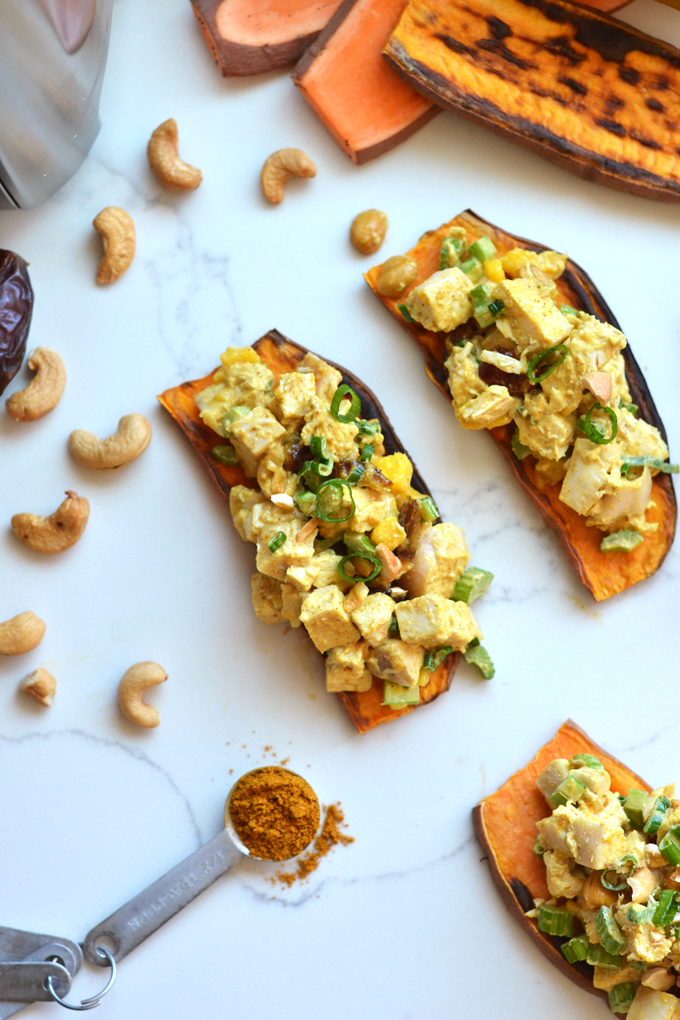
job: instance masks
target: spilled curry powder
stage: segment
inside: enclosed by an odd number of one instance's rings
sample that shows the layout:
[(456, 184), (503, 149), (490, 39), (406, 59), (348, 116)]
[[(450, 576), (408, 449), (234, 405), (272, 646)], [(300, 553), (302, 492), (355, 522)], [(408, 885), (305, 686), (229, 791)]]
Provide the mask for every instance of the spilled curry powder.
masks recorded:
[(301, 777), (279, 766), (267, 766), (246, 773), (235, 785), (227, 806), (227, 813), (238, 836), (254, 857), (267, 860), (282, 861), (301, 853), (311, 842), (319, 827), (320, 813), (318, 800), (311, 786)]
[(354, 842), (354, 838), (340, 830), (344, 823), (344, 814), (339, 803), (324, 807), (325, 815), (322, 829), (311, 850), (298, 859), (295, 871), (280, 871), (272, 879), (273, 883), (278, 881), (290, 887), (297, 881), (303, 881), (318, 868), (322, 858), (326, 856), (336, 845), (347, 845)]

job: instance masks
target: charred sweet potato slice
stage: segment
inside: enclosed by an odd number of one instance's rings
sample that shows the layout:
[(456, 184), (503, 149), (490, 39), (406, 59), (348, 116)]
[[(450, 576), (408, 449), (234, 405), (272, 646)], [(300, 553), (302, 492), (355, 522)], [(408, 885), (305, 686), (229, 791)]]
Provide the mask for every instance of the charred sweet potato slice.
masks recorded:
[[(256, 482), (247, 478), (240, 467), (225, 466), (212, 457), (211, 450), (220, 443), (218, 436), (202, 422), (195, 401), (195, 396), (213, 381), (214, 371), (205, 377), (167, 390), (157, 398), (177, 423), (195, 451), (213, 483), (228, 502), (231, 487), (240, 484), (255, 488)], [(359, 732), (363, 733), (380, 724), (392, 720), (434, 700), (449, 688), (461, 655), (456, 652), (446, 657), (425, 687), (421, 689), (420, 704), (395, 710), (382, 705), (382, 682), (376, 678), (371, 689), (366, 692), (344, 692), (336, 694)], [(271, 330), (253, 345), (264, 363), (272, 371), (278, 383), (279, 375), (293, 371), (308, 351), (275, 330)], [(380, 419), (386, 453), (406, 452), (393, 429), (382, 406), (372, 392), (354, 375), (335, 363), (328, 362), (342, 372), (343, 382), (351, 386), (361, 399), (363, 417)], [(414, 464), (413, 486), (422, 493), (432, 495)], [(249, 590), (248, 579), (243, 578), (244, 592)]]
[(651, 793), (651, 788), (646, 782), (601, 748), (571, 720), (567, 720), (560, 728), (554, 738), (541, 748), (533, 760), (517, 772), (495, 793), (481, 801), (473, 810), (474, 827), (478, 840), (487, 854), (492, 877), (508, 910), (551, 962), (583, 989), (606, 999), (607, 993), (594, 988), (592, 982), (594, 968), (585, 963), (568, 964), (559, 947), (566, 939), (548, 935), (538, 929), (536, 921), (525, 916), (526, 911), (533, 909), (533, 898), (549, 899), (543, 860), (532, 852), (536, 837), (535, 823), (551, 814), (548, 805), (536, 786), (537, 776), (556, 758), (571, 758), (578, 753), (590, 753), (599, 759), (611, 776), (612, 790), (626, 795), (630, 787)]
[(388, 61), (407, 83), (433, 102), (482, 125), (582, 177), (621, 190), (660, 200), (680, 202), (680, 157), (678, 147), (678, 119), (680, 115), (680, 50), (602, 13), (565, 0), (410, 0), (383, 53)]
[[(522, 488), (558, 535), (575, 570), (597, 601), (602, 601), (654, 573), (661, 565), (673, 541), (678, 507), (670, 475), (660, 474), (653, 479), (652, 497), (656, 506), (647, 511), (647, 521), (659, 523), (657, 531), (649, 533), (634, 552), (601, 553), (602, 532), (593, 527), (587, 527), (583, 518), (559, 500), (560, 485), (538, 487), (532, 456), (520, 461), (513, 455), (510, 444), (514, 425), (490, 430)], [(518, 246), (535, 251), (546, 250), (544, 246), (510, 234), (483, 220), (468, 209), (437, 230), (428, 231), (408, 254), (418, 262), (418, 275), (412, 286), (397, 299), (386, 298), (377, 292), (377, 283), (381, 266), (372, 267), (364, 276), (371, 288), (423, 351), (427, 374), (441, 391), (449, 398), (447, 372), (442, 365), (447, 357), (446, 342), (447, 334), (428, 331), (417, 323), (407, 323), (396, 306), (405, 300), (410, 290), (438, 270), (441, 243), (452, 225), (464, 226), (471, 241), (487, 234), (501, 255)], [(568, 259), (566, 272), (556, 281), (563, 303), (597, 316), (620, 329), (616, 319), (591, 279), (576, 263)], [(622, 353), (625, 361), (627, 378), (633, 401), (639, 408), (639, 416), (658, 429), (665, 440), (666, 433), (645, 381), (630, 348), (626, 346)]]

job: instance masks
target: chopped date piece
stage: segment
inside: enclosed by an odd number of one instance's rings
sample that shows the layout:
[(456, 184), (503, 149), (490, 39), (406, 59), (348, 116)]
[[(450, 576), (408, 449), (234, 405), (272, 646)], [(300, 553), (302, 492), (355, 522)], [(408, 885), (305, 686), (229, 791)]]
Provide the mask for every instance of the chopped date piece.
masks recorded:
[(392, 488), (392, 482), (377, 468), (369, 462), (363, 463), (350, 460), (342, 460), (336, 465), (335, 476), (342, 479), (347, 479), (353, 476), (358, 479), (357, 484), (380, 491), (390, 492)]
[[(512, 396), (522, 396), (529, 388), (529, 383), (526, 374), (518, 374), (506, 373), (496, 366), (486, 362), (481, 362), (478, 371), (479, 376), (488, 386), (495, 385), (505, 386)], [(517, 360), (514, 353), (508, 349), (501, 347), (497, 347), (496, 352), (507, 357)]]
[(298, 437), (298, 441), (294, 441), (287, 446), (285, 458), (283, 466), (286, 470), (296, 474), (299, 474), (305, 462), (313, 459), (313, 455), (309, 446), (301, 445)]
[(21, 366), (25, 352), (33, 305), (33, 292), (27, 270), (27, 264), (21, 257), (8, 250), (0, 250), (0, 393), (2, 393)]
[(395, 552), (402, 560), (406, 554), (414, 554), (423, 531), (430, 527), (429, 522), (422, 521), (421, 509), (417, 500), (409, 499), (402, 505), (397, 521), (406, 532), (406, 538)]

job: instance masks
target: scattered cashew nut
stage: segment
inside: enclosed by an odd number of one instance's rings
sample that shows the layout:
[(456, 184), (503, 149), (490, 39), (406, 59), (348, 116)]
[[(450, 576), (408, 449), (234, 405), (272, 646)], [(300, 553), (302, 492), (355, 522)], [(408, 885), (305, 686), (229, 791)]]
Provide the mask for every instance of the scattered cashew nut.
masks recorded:
[(101, 211), (94, 219), (93, 226), (101, 234), (105, 253), (99, 264), (95, 282), (100, 284), (107, 284), (115, 281), (127, 270), (134, 257), (136, 240), (134, 222), (126, 211), (119, 207), (111, 206)]
[(371, 255), (378, 251), (384, 241), (388, 227), (388, 218), (386, 214), (376, 209), (369, 209), (358, 214), (352, 222), (350, 229), (350, 239), (355, 248), (364, 255)]
[(147, 689), (164, 682), (167, 678), (167, 674), (161, 666), (151, 661), (146, 661), (135, 664), (128, 669), (121, 680), (118, 687), (118, 700), (121, 711), (126, 718), (132, 722), (143, 727), (150, 728), (158, 726), (160, 722), (160, 715), (156, 709), (142, 701), (142, 693)]
[(88, 521), (90, 509), (88, 499), (78, 496), (76, 492), (66, 490), (66, 498), (52, 515), (45, 517), (29, 513), (22, 513), (14, 515), (11, 520), (11, 525), (17, 538), (26, 546), (37, 552), (51, 554), (63, 551), (74, 545), (82, 535)]
[(376, 285), (377, 292), (385, 297), (395, 298), (400, 296), (410, 286), (415, 282), (418, 272), (418, 264), (414, 258), (403, 255), (398, 255), (387, 259), (381, 268)]
[(178, 128), (174, 118), (170, 118), (157, 127), (152, 134), (147, 147), (148, 163), (163, 189), (187, 191), (196, 189), (202, 181), (202, 171), (181, 160), (178, 151)]
[(55, 678), (44, 668), (40, 667), (25, 677), (21, 682), (18, 689), (26, 693), (39, 703), (48, 708), (52, 703), (57, 686)]
[(6, 400), (6, 410), (17, 421), (33, 421), (42, 418), (56, 407), (64, 391), (66, 379), (64, 364), (58, 353), (47, 347), (42, 346), (37, 348), (29, 354), (28, 367), (37, 373), (26, 388), (16, 392)]
[(143, 415), (137, 414), (124, 415), (119, 421), (118, 428), (114, 434), (103, 440), (84, 430), (76, 430), (71, 433), (69, 440), (69, 450), (78, 463), (93, 470), (113, 470), (133, 462), (145, 451), (150, 442), (152, 434), (151, 424)]
[(0, 655), (20, 655), (32, 650), (40, 644), (46, 629), (45, 623), (32, 612), (27, 611), (20, 614), (7, 621), (0, 623)]
[(284, 184), (292, 176), (311, 178), (315, 176), (317, 171), (316, 167), (312, 160), (301, 150), (293, 148), (285, 148), (272, 153), (264, 163), (261, 173), (261, 185), (265, 198), (272, 204), (278, 204), (282, 202), (284, 197)]

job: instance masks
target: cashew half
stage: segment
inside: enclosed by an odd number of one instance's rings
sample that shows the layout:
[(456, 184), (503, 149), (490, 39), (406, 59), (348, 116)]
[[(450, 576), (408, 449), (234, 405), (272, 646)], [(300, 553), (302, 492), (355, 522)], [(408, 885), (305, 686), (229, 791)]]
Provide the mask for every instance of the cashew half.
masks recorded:
[(94, 218), (93, 227), (101, 234), (105, 253), (99, 264), (96, 280), (98, 284), (106, 284), (116, 281), (127, 269), (134, 258), (136, 241), (134, 222), (128, 213), (121, 208), (112, 206), (104, 209)]
[(82, 465), (94, 470), (113, 470), (133, 462), (145, 451), (150, 442), (152, 434), (151, 424), (142, 414), (130, 414), (122, 417), (119, 422), (117, 431), (106, 439), (102, 440), (91, 433), (83, 430), (76, 430), (70, 434), (69, 449), (73, 457)]
[(22, 680), (19, 686), (19, 690), (26, 693), (39, 703), (48, 708), (52, 703), (57, 686), (55, 678), (44, 668), (40, 667), (31, 673)]
[(153, 131), (147, 147), (147, 154), (149, 165), (162, 187), (167, 190), (180, 190), (185, 191), (197, 189), (202, 180), (202, 171), (181, 160), (178, 151), (178, 129), (175, 119), (171, 117)]
[(17, 421), (33, 421), (42, 418), (56, 407), (64, 391), (66, 380), (64, 364), (58, 353), (46, 347), (40, 346), (29, 354), (28, 367), (37, 373), (25, 389), (16, 392), (6, 400), (6, 410)]
[(82, 535), (88, 521), (90, 509), (88, 499), (78, 496), (76, 492), (66, 490), (66, 498), (52, 515), (45, 517), (29, 513), (15, 514), (10, 521), (16, 537), (25, 545), (37, 552), (51, 554), (63, 551), (74, 545)]
[(147, 689), (164, 682), (167, 678), (167, 674), (161, 666), (151, 661), (146, 661), (135, 664), (128, 669), (121, 680), (118, 687), (118, 700), (121, 711), (126, 718), (132, 722), (143, 727), (151, 728), (158, 726), (160, 722), (160, 716), (156, 709), (142, 701), (142, 693)]
[(285, 148), (272, 153), (264, 163), (261, 173), (261, 185), (265, 198), (272, 204), (280, 204), (284, 197), (284, 184), (292, 176), (311, 178), (315, 176), (317, 172), (316, 166), (310, 158), (301, 150), (293, 148)]
[(33, 613), (26, 611), (7, 621), (0, 623), (0, 655), (20, 655), (32, 650), (40, 644), (46, 629), (45, 623)]

